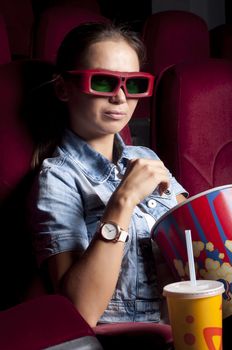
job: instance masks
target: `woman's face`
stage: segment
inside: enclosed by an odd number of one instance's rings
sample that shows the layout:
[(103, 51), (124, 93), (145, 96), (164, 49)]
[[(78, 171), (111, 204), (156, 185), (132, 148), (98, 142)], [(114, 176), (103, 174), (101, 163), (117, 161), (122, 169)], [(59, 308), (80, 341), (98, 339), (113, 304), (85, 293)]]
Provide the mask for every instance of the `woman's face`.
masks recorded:
[[(117, 133), (127, 124), (131, 117), (137, 104), (138, 99), (127, 99), (122, 88), (116, 96), (108, 97), (100, 97), (86, 94), (80, 91), (76, 85), (75, 79), (66, 83), (67, 87), (67, 103), (70, 115), (70, 127), (79, 135), (86, 140), (94, 139), (99, 137)], [(87, 53), (85, 62), (83, 66), (76, 69), (104, 69), (122, 72), (135, 72), (139, 71), (139, 61), (136, 53), (124, 40), (116, 41), (109, 40), (92, 44), (89, 48)]]

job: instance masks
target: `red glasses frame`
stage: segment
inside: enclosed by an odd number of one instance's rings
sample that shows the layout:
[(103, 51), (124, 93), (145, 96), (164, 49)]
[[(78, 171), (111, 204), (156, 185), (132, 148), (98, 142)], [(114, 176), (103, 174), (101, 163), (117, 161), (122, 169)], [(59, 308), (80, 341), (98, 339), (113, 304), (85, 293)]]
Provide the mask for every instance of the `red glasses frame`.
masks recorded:
[[(81, 81), (78, 81), (81, 91), (87, 94), (91, 94), (97, 96), (114, 96), (118, 94), (119, 90), (123, 87), (124, 92), (127, 98), (136, 98), (147, 97), (152, 96), (155, 77), (152, 74), (144, 72), (122, 72), (114, 71), (99, 69), (90, 69), (86, 70), (74, 70), (65, 72), (73, 76), (79, 76)], [(93, 90), (91, 86), (91, 81), (92, 77), (98, 75), (103, 75), (116, 78), (118, 82), (114, 90), (110, 92), (105, 92)], [(142, 78), (147, 80), (147, 88), (145, 92), (137, 93), (129, 93), (126, 84), (127, 80), (133, 78)]]

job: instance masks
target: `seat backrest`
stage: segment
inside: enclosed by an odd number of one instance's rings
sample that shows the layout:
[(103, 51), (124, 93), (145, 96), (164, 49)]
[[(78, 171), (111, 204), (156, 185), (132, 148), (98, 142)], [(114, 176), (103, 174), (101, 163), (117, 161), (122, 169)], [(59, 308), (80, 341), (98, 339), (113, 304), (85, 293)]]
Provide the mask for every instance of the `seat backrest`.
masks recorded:
[(169, 324), (156, 323), (140, 322), (119, 322), (121, 323), (101, 324), (97, 325), (94, 329), (95, 334), (102, 344), (104, 349), (109, 349), (113, 350), (122, 349), (166, 349), (172, 349), (173, 340), (171, 328)]
[(104, 22), (109, 20), (99, 14), (73, 4), (73, 6), (62, 5), (58, 6), (54, 6), (49, 8), (42, 13), (38, 23), (35, 35), (34, 44), (34, 57), (37, 58), (48, 61), (53, 62), (55, 61), (56, 54), (59, 47), (66, 34), (72, 29), (82, 23), (87, 22)]
[[(173, 64), (189, 61), (200, 61), (209, 57), (209, 36), (206, 22), (199, 16), (191, 12), (183, 11), (170, 10), (154, 13), (149, 16), (145, 22), (142, 35), (146, 47), (147, 55), (147, 61), (146, 70), (152, 73), (158, 78), (162, 71)], [(154, 129), (155, 109), (153, 108), (156, 98), (156, 93), (155, 91), (150, 101), (141, 101), (139, 108), (136, 111), (135, 117), (150, 115), (151, 128)], [(152, 134), (150, 137), (150, 147), (156, 150), (156, 140)]]
[(155, 13), (154, 13), (148, 17), (145, 23), (143, 31), (143, 36), (147, 51), (148, 70), (154, 74), (159, 74), (164, 69), (171, 65), (186, 61), (191, 61), (200, 60), (203, 58), (209, 57), (209, 36), (206, 22), (199, 16), (190, 12), (184, 11), (177, 11), (171, 10)]
[(56, 5), (72, 6), (76, 6), (90, 10), (95, 13), (101, 13), (100, 8), (99, 2), (96, 0), (84, 0), (86, 1), (80, 0), (31, 0), (32, 6), (36, 17), (41, 13), (47, 9), (49, 7), (58, 6)]
[(211, 57), (217, 58), (232, 59), (232, 24), (224, 24), (214, 28), (209, 31), (210, 39), (210, 49)]
[(31, 160), (37, 138), (38, 129), (36, 121), (36, 117), (43, 118), (43, 114), (35, 113), (31, 113), (31, 120), (26, 112), (25, 101), (27, 100), (31, 101), (31, 93), (35, 87), (39, 86), (43, 82), (51, 79), (53, 71), (51, 65), (36, 61), (15, 61), (8, 64), (0, 66), (0, 167), (0, 212), (1, 232), (5, 233), (2, 238), (2, 246), (9, 249), (3, 249), (0, 255), (0, 272), (1, 278), (0, 301), (0, 309), (4, 309), (17, 303), (23, 300), (33, 280), (38, 287), (34, 294), (44, 292), (43, 286), (37, 284), (35, 260), (32, 253), (31, 242), (25, 223), (25, 214), (26, 196), (29, 189), (31, 177)]
[[(54, 71), (54, 67), (48, 63), (30, 60), (16, 61), (0, 66), (0, 108), (1, 112), (0, 117), (0, 150), (1, 154), (0, 171), (0, 199), (1, 201), (11, 194), (30, 169), (31, 159), (34, 147), (35, 138), (35, 134), (37, 126), (32, 126), (37, 122), (35, 117), (30, 120), (24, 109), (24, 103), (26, 100), (31, 101), (31, 92), (38, 86), (44, 82), (52, 79), (52, 75)], [(35, 105), (35, 113), (37, 107)]]
[(193, 63), (184, 63), (172, 66), (164, 72), (157, 86), (157, 97), (156, 112), (158, 116), (154, 132), (157, 138), (157, 152), (168, 167), (187, 190), (192, 195), (216, 186), (232, 183), (232, 164), (231, 160), (232, 150), (232, 62), (218, 59), (209, 59), (208, 61)]
[(30, 57), (31, 53), (32, 45), (32, 35), (34, 23), (34, 15), (32, 9), (31, 0), (21, 0), (23, 1), (13, 0), (10, 1), (6, 0), (0, 0), (0, 12), (4, 18), (6, 25), (9, 41), (10, 49), (11, 53), (14, 58), (26, 58)]
[(8, 35), (4, 18), (0, 13), (0, 64), (5, 64), (10, 62), (11, 60), (11, 56), (9, 44)]
[(15, 62), (0, 66), (0, 108), (1, 112), (0, 121), (0, 150), (1, 154), (0, 171), (0, 199), (4, 200), (11, 192), (28, 171), (30, 167), (30, 161), (32, 153), (32, 145), (33, 143), (27, 132), (23, 121), (20, 116), (20, 111), (23, 94), (22, 83), (22, 66)]
[(0, 348), (6, 350), (18, 349), (16, 350), (57, 349), (101, 350), (102, 348), (90, 326), (85, 321), (78, 312), (70, 301), (64, 297), (59, 295), (48, 295), (39, 297), (33, 300), (25, 302), (7, 310), (0, 312), (0, 325), (1, 329), (0, 336)]

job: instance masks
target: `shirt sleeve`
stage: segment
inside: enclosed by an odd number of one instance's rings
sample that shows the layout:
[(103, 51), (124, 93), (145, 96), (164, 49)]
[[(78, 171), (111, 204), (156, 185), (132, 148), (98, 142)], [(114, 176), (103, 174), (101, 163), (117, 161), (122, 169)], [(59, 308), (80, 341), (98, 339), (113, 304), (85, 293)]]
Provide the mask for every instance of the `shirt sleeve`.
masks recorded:
[(183, 194), (187, 199), (189, 195), (189, 194), (184, 188), (175, 178), (175, 176), (174, 178), (170, 172), (169, 173), (169, 174), (171, 182), (172, 187), (174, 192), (176, 196), (180, 194)]
[(30, 226), (33, 237), (33, 244), (35, 251), (38, 265), (41, 265), (44, 260), (53, 255), (67, 251), (75, 251), (80, 254), (86, 249), (89, 244), (89, 240), (86, 225), (84, 220), (83, 207), (80, 193), (78, 192), (73, 179), (69, 174), (65, 172), (63, 168), (55, 167), (42, 169), (35, 181), (30, 198), (29, 204), (30, 218)]

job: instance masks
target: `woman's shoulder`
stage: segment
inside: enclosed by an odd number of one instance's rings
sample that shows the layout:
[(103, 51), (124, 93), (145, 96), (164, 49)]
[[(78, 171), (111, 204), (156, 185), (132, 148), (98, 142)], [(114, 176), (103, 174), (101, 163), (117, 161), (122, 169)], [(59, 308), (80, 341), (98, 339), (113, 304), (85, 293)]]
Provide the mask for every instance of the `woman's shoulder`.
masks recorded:
[(52, 178), (61, 179), (69, 177), (73, 177), (73, 165), (71, 160), (69, 156), (65, 153), (58, 147), (57, 147), (55, 151), (51, 157), (44, 159), (41, 165), (40, 170), (38, 176), (45, 179), (48, 178)]
[(49, 191), (56, 191), (61, 188), (64, 192), (68, 190), (68, 188), (76, 191), (76, 179), (75, 172), (72, 167), (67, 156), (55, 155), (49, 158), (45, 158), (35, 178), (35, 182), (40, 188), (49, 189)]

